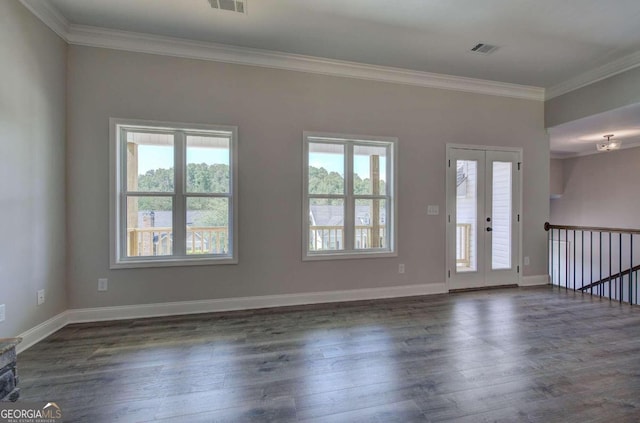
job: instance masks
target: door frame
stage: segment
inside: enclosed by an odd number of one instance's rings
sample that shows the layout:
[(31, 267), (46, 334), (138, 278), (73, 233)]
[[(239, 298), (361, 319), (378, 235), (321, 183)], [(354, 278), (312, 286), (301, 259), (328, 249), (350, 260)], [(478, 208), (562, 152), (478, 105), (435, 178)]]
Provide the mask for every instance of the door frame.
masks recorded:
[(522, 284), (522, 261), (523, 253), (522, 249), (523, 241), (523, 175), (522, 166), (524, 166), (523, 155), (523, 148), (519, 147), (490, 146), (486, 145), (472, 145), (452, 143), (446, 143), (445, 171), (445, 199), (446, 204), (445, 223), (446, 227), (445, 236), (445, 264), (444, 268), (445, 286), (448, 292), (451, 288), (450, 268), (449, 265), (451, 261), (450, 252), (450, 243), (453, 238), (452, 231), (455, 235), (455, 228), (452, 228), (450, 217), (455, 210), (451, 210), (452, 205), (449, 196), (450, 188), (450, 183), (448, 175), (448, 164), (451, 159), (451, 150), (458, 149), (506, 152), (517, 153), (519, 170), (518, 174), (519, 192), (519, 197), (516, 201), (519, 211), (520, 218), (518, 224), (518, 244), (517, 263), (515, 263), (518, 268), (516, 281), (519, 286)]

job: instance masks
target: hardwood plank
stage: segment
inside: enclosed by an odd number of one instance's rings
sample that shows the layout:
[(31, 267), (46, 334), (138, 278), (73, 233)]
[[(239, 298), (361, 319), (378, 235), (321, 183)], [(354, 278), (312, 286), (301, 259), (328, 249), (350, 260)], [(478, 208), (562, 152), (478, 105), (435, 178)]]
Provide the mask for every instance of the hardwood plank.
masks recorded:
[(298, 421), (296, 414), (294, 401), (290, 398), (281, 398), (273, 400), (258, 402), (247, 402), (240, 407), (226, 408), (217, 411), (192, 414), (186, 414), (175, 417), (149, 420), (168, 423), (182, 423), (186, 421), (193, 423), (250, 423), (264, 421), (268, 421), (285, 423)]
[(186, 421), (323, 421), (590, 422), (640, 422), (640, 309), (583, 294), (544, 287), (469, 292), (446, 295), (154, 318), (69, 325), (18, 356), (18, 371), (23, 400), (56, 401), (62, 408), (67, 422)]
[(393, 423), (428, 422), (427, 418), (416, 405), (412, 400), (397, 402), (373, 407), (361, 408), (355, 410), (316, 418), (299, 420), (302, 422), (309, 423), (335, 423), (341, 422), (350, 423), (367, 423), (371, 422), (388, 423)]

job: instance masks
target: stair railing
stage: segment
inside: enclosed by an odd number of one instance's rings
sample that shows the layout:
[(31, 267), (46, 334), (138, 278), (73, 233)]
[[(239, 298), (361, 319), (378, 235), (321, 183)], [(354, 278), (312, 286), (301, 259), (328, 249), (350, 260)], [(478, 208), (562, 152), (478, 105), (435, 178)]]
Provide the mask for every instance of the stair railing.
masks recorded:
[(634, 242), (637, 246), (640, 230), (634, 229), (578, 226), (552, 225), (547, 222), (544, 227), (548, 234), (549, 276), (552, 284), (566, 290), (570, 289), (631, 304), (638, 304), (638, 273), (640, 269), (640, 248), (634, 249)]

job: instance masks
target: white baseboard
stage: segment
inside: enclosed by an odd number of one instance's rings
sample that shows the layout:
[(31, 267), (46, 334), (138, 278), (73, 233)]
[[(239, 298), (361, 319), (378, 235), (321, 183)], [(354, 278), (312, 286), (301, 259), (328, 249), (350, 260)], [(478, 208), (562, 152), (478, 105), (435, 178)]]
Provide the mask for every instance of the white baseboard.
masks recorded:
[(69, 311), (67, 310), (24, 332), (17, 336), (23, 339), (22, 341), (16, 348), (17, 353), (21, 353), (38, 342), (52, 334), (65, 326), (69, 323)]
[(266, 308), (350, 301), (390, 298), (413, 296), (439, 294), (447, 292), (444, 282), (440, 284), (426, 284), (366, 289), (290, 294), (189, 301), (122, 306), (79, 309), (69, 309), (69, 323), (76, 323), (178, 315)]
[(22, 352), (68, 324), (90, 322), (167, 316), (254, 309), (300, 305), (353, 301), (440, 294), (448, 292), (445, 283), (437, 283), (366, 289), (275, 295), (176, 302), (78, 309), (71, 309), (57, 315), (35, 327), (19, 335), (23, 340), (17, 349), (18, 353)]
[(519, 282), (519, 286), (532, 286), (545, 285), (549, 284), (549, 276), (547, 275), (536, 275), (532, 276), (523, 276), (520, 283)]
[[(448, 289), (445, 283), (437, 283), (363, 289), (305, 293), (244, 297), (191, 301), (90, 308), (67, 310), (30, 329), (19, 335), (23, 340), (17, 348), (18, 353), (22, 352), (68, 324), (90, 322), (167, 316), (254, 309), (288, 306), (352, 301), (430, 295), (448, 293)], [(548, 275), (536, 275), (523, 277), (519, 286), (526, 286), (545, 285), (549, 283)]]

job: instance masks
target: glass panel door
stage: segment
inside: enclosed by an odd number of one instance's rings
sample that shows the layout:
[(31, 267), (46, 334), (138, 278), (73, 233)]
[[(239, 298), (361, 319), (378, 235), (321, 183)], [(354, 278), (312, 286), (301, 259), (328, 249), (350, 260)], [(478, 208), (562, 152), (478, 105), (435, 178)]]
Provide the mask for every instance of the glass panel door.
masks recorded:
[(464, 149), (456, 149), (450, 153), (447, 172), (448, 184), (447, 194), (448, 198), (448, 237), (449, 274), (450, 280), (460, 285), (452, 289), (461, 288), (463, 284), (471, 287), (483, 285), (486, 264), (484, 249), (484, 226), (483, 222), (485, 206), (485, 151)]
[(477, 271), (477, 239), (476, 235), (477, 231), (478, 201), (478, 182), (477, 178), (478, 174), (478, 160), (457, 160), (456, 162), (456, 234), (455, 238), (456, 246), (456, 272), (464, 272)]
[(512, 243), (512, 162), (494, 161), (492, 165), (492, 210), (491, 214), (492, 222), (491, 240), (492, 240), (491, 254), (492, 258), (491, 269), (510, 269), (512, 262)]
[(515, 152), (449, 147), (448, 151), (447, 188), (448, 277), (449, 289), (460, 289), (518, 283), (519, 207), (520, 202), (518, 168), (519, 153)]

